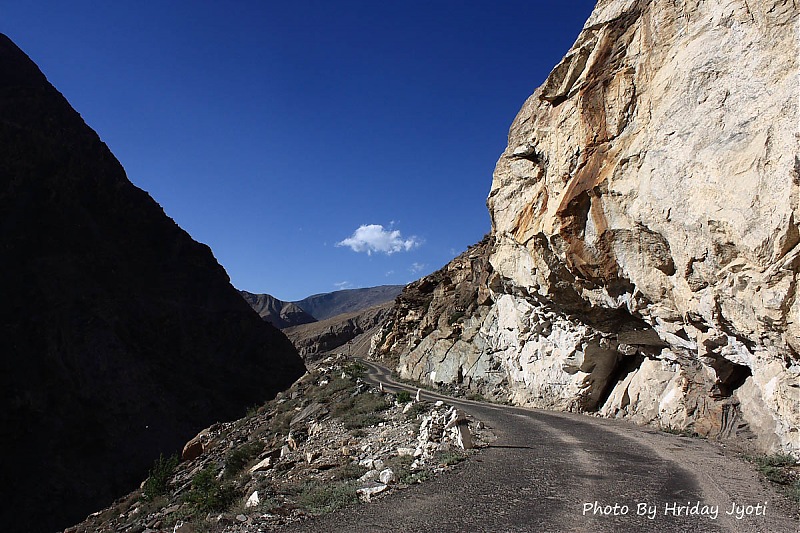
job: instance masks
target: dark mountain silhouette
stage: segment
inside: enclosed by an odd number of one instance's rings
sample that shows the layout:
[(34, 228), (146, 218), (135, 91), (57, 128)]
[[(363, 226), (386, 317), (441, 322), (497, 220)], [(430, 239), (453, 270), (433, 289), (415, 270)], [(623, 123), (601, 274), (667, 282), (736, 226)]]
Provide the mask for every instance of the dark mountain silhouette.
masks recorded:
[(305, 372), (301, 360), (285, 336), (259, 318), (231, 286), (227, 276), (207, 246), (197, 243), (168, 217), (151, 197), (130, 183), (118, 161), (31, 60), (4, 35), (0, 35), (0, 258), (3, 276), (0, 280), (0, 466), (0, 521), (7, 532), (53, 531), (76, 522), (137, 486), (160, 453), (171, 454), (201, 429), (218, 420), (242, 416), (246, 407), (274, 396)]

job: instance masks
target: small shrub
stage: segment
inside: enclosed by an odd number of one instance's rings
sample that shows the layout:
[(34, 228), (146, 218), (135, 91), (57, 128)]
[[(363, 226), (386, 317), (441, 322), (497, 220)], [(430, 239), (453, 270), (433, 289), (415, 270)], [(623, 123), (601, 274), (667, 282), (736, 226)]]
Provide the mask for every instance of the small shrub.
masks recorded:
[(794, 482), (794, 483), (787, 487), (785, 491), (788, 497), (797, 502), (800, 502), (800, 479)]
[(787, 496), (795, 501), (800, 502), (800, 472), (797, 471), (798, 467), (798, 462), (793, 456), (786, 454), (775, 454), (767, 456), (745, 456), (745, 459), (755, 464), (758, 470), (770, 481), (779, 485), (779, 487)]
[(167, 493), (169, 483), (179, 463), (179, 459), (177, 455), (173, 455), (165, 459), (162, 453), (150, 471), (142, 490), (142, 500), (151, 501), (157, 497)]
[(349, 379), (337, 376), (330, 379), (329, 383), (323, 386), (314, 386), (309, 388), (306, 392), (306, 397), (312, 400), (315, 400), (321, 403), (328, 403), (339, 393), (353, 387), (353, 382)]
[(373, 413), (367, 413), (365, 414), (354, 414), (342, 417), (342, 421), (345, 428), (352, 430), (356, 430), (376, 425), (386, 420), (382, 417)]
[(291, 420), (296, 416), (297, 412), (293, 409), (279, 410), (274, 416), (272, 420), (272, 430), (279, 434), (288, 434), (290, 428)]
[(439, 464), (446, 466), (450, 466), (458, 463), (465, 460), (466, 457), (462, 454), (457, 452), (442, 452), (436, 455), (436, 459)]
[(791, 467), (795, 466), (798, 462), (791, 455), (785, 454), (776, 454), (768, 456), (751, 456), (747, 458), (755, 464), (760, 472), (771, 481), (783, 485), (790, 485), (794, 479), (791, 473)]
[(696, 438), (698, 438), (702, 436), (692, 430), (687, 428), (681, 429), (675, 428), (668, 426), (660, 426), (660, 430), (663, 432), (678, 436)]
[(391, 469), (395, 474), (397, 479), (402, 483), (410, 484), (416, 481), (411, 479), (414, 474), (411, 470), (411, 465), (414, 460), (412, 456), (393, 456), (388, 459), (386, 463), (387, 467)]
[(191, 489), (186, 497), (186, 502), (191, 505), (196, 515), (202, 515), (211, 512), (224, 512), (234, 503), (239, 496), (231, 484), (227, 483), (223, 483), (217, 479), (215, 469), (211, 467), (206, 467), (194, 476)]
[(332, 415), (340, 419), (347, 429), (358, 429), (377, 424), (385, 420), (377, 414), (389, 408), (393, 405), (382, 396), (374, 394), (360, 394), (337, 404), (333, 410)]
[(466, 395), (466, 399), (473, 401), (480, 402), (486, 402), (488, 401), (486, 397), (482, 394), (478, 392), (471, 392)]
[(358, 497), (356, 491), (357, 487), (356, 484), (350, 481), (328, 482), (323, 484), (316, 481), (308, 481), (303, 486), (297, 497), (298, 504), (310, 511), (317, 514), (324, 514), (358, 502)]
[(427, 405), (421, 402), (418, 402), (413, 404), (411, 408), (407, 411), (405, 415), (407, 420), (416, 420), (419, 415), (427, 411)]
[(363, 378), (367, 370), (366, 366), (358, 362), (353, 362), (344, 368), (344, 372), (350, 376), (353, 379)]
[(343, 480), (354, 480), (360, 478), (366, 471), (364, 467), (357, 465), (359, 464), (346, 463), (346, 464), (336, 468), (331, 473), (336, 479)]
[(409, 391), (401, 390), (396, 393), (395, 398), (398, 403), (404, 404), (410, 402), (412, 398), (410, 393)]
[(259, 441), (251, 441), (242, 446), (229, 452), (226, 457), (224, 469), (226, 476), (231, 477), (239, 473), (253, 459), (264, 449), (263, 443)]
[(397, 478), (401, 481), (399, 482), (409, 485), (416, 483), (420, 483), (426, 481), (430, 479), (431, 475), (430, 471), (426, 470), (422, 470), (413, 473), (409, 472), (404, 476)]

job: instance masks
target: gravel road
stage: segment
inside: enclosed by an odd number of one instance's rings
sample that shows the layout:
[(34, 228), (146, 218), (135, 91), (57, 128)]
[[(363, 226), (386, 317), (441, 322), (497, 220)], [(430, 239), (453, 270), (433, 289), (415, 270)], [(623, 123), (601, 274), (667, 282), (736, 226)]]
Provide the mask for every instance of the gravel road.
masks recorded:
[[(374, 502), (333, 513), (289, 527), (286, 531), (323, 532), (594, 532), (641, 531), (674, 532), (800, 532), (797, 507), (764, 483), (750, 466), (720, 446), (702, 440), (666, 434), (650, 428), (595, 417), (467, 401), (422, 391), (423, 400), (444, 400), (459, 407), (488, 426), (498, 438), (477, 456), (436, 478)], [(416, 390), (394, 381), (386, 368), (364, 361), (369, 368), (367, 380), (388, 390)]]

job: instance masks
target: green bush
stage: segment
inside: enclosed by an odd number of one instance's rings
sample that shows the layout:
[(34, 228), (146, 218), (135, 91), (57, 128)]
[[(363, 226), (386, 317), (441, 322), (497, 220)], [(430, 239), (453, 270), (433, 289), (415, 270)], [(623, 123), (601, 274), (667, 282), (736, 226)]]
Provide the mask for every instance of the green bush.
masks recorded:
[(173, 455), (165, 459), (162, 453), (152, 467), (142, 489), (142, 500), (151, 501), (157, 497), (167, 493), (169, 483), (179, 463), (179, 459), (177, 455)]
[(345, 427), (352, 430), (374, 425), (384, 421), (384, 418), (377, 414), (391, 407), (393, 402), (387, 401), (386, 397), (376, 394), (364, 393), (347, 399), (337, 404), (334, 408), (332, 414), (341, 420)]
[(354, 383), (350, 379), (339, 376), (336, 376), (330, 379), (329, 383), (323, 386), (315, 386), (311, 387), (306, 391), (305, 396), (311, 400), (315, 400), (321, 403), (328, 403), (341, 392), (353, 387)]
[(484, 395), (479, 392), (470, 392), (466, 395), (466, 399), (473, 401), (480, 402), (487, 402), (489, 401)]
[(800, 502), (800, 479), (796, 470), (798, 462), (793, 456), (786, 454), (776, 454), (767, 456), (745, 456), (745, 459), (755, 464), (757, 468), (768, 480), (781, 486), (780, 488), (787, 496), (795, 501)]
[(358, 497), (356, 491), (357, 487), (355, 483), (351, 481), (344, 481), (319, 483), (319, 481), (308, 481), (303, 486), (297, 497), (297, 501), (301, 506), (310, 511), (317, 514), (327, 513), (358, 502)]
[(344, 372), (348, 374), (352, 379), (363, 378), (367, 370), (366, 366), (358, 362), (353, 362), (344, 368)]
[(206, 467), (194, 476), (191, 489), (187, 495), (185, 500), (193, 509), (196, 515), (203, 515), (210, 512), (224, 512), (235, 502), (239, 495), (231, 484), (227, 483), (223, 483), (217, 479), (214, 467)]
[(396, 393), (395, 397), (397, 402), (402, 404), (403, 403), (407, 403), (411, 401), (412, 397), (410, 392), (409, 391), (401, 390)]
[(446, 466), (450, 466), (458, 463), (466, 459), (465, 455), (458, 452), (441, 452), (436, 455), (436, 461), (440, 464)]
[(408, 455), (400, 456), (391, 456), (386, 462), (386, 466), (394, 472), (396, 477), (401, 483), (410, 484), (416, 481), (414, 478), (414, 472), (411, 471), (411, 465), (414, 461), (414, 457)]
[(791, 473), (790, 467), (796, 466), (797, 462), (791, 455), (785, 454), (774, 454), (776, 455), (750, 457), (749, 459), (756, 464), (759, 471), (767, 477), (771, 481), (783, 485), (790, 485), (794, 479)]
[(366, 472), (365, 468), (357, 464), (347, 463), (332, 470), (331, 473), (333, 477), (339, 480), (345, 480), (345, 481), (358, 479)]
[(224, 469), (226, 476), (230, 477), (237, 474), (253, 459), (264, 449), (263, 443), (259, 441), (250, 441), (242, 446), (229, 452), (226, 457)]

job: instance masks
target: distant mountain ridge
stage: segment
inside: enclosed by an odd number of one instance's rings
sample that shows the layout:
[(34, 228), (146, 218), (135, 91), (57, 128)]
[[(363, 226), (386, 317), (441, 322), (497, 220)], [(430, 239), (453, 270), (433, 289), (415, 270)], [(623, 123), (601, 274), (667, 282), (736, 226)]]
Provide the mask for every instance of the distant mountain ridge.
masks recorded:
[(283, 328), (316, 322), (317, 320), (294, 303), (280, 300), (268, 294), (255, 294), (245, 291), (239, 291), (246, 301), (259, 315), (263, 319), (278, 328)]
[(405, 285), (384, 285), (375, 287), (342, 290), (333, 292), (313, 295), (294, 303), (318, 320), (324, 320), (345, 313), (351, 313), (363, 310), (395, 299), (404, 289)]
[(268, 294), (257, 294), (242, 290), (238, 291), (248, 303), (264, 320), (281, 329), (324, 320), (347, 313), (356, 313), (393, 300), (403, 291), (404, 285), (384, 285), (375, 287), (342, 290), (329, 293), (315, 294), (299, 301), (289, 302), (283, 301)]

